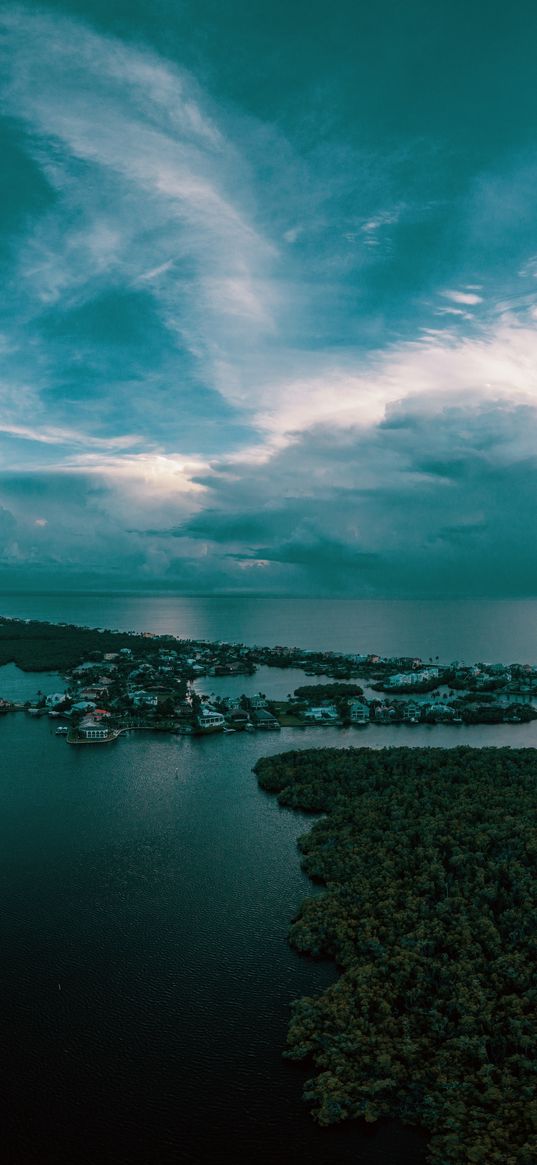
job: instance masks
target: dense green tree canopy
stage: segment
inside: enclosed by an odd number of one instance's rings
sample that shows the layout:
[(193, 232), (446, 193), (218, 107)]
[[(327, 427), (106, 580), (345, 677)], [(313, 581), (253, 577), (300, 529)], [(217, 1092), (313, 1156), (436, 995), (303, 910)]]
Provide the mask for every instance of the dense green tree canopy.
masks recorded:
[(304, 902), (291, 930), (291, 942), (301, 952), (335, 958), (343, 973), (319, 998), (304, 998), (295, 1003), (289, 1033), (289, 1057), (311, 1058), (317, 1072), (305, 1087), (305, 1098), (317, 1120), (324, 1125), (354, 1117), (372, 1121), (389, 1114), (430, 1130), (430, 1160), (437, 1165), (529, 1165), (537, 1159), (536, 1042), (537, 756), (533, 749), (370, 749), (296, 751), (257, 762), (256, 771), (262, 788), (278, 793), (281, 804), (326, 814), (300, 842), (306, 873), (325, 884), (325, 892)]

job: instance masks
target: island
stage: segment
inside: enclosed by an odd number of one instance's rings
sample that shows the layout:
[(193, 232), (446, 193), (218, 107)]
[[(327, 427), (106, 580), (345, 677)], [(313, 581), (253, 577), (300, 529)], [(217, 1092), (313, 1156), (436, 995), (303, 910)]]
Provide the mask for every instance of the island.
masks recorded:
[(299, 842), (304, 870), (325, 891), (304, 901), (290, 930), (291, 945), (304, 954), (336, 960), (341, 976), (320, 997), (297, 1000), (290, 1023), (287, 1056), (310, 1062), (315, 1073), (305, 1086), (304, 1098), (321, 1126), (354, 1118), (372, 1122), (389, 1115), (426, 1128), (430, 1132), (429, 1159), (435, 1165), (529, 1165), (537, 1159), (537, 1112), (534, 1053), (537, 1040), (536, 921), (537, 897), (537, 763), (535, 749), (364, 749), (303, 750), (259, 760), (254, 768), (261, 788), (277, 795), (282, 806), (324, 815)]

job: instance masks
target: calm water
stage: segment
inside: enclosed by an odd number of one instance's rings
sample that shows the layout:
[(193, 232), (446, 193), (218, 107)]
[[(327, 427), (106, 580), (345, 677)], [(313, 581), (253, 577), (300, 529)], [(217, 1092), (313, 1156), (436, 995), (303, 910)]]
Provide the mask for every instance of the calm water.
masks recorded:
[(18, 594), (0, 593), (0, 614), (134, 630), (148, 630), (210, 640), (222, 639), (264, 645), (284, 644), (317, 649), (388, 654), (416, 654), (425, 659), (438, 656), (446, 662), (456, 659), (537, 663), (537, 600), (492, 600), (412, 601), (304, 599), (233, 597), (180, 597), (169, 594)]
[[(350, 1161), (371, 1165), (412, 1165), (421, 1160), (422, 1140), (387, 1126), (371, 1137), (354, 1128), (322, 1132), (310, 1121), (300, 1099), (303, 1072), (281, 1060), (291, 999), (318, 991), (333, 979), (333, 967), (296, 957), (286, 944), (287, 925), (301, 898), (312, 889), (297, 863), (296, 836), (310, 824), (259, 791), (250, 767), (267, 748), (288, 748), (294, 739), (284, 731), (276, 741), (242, 735), (232, 738), (127, 737), (107, 748), (73, 749), (52, 734), (48, 720), (30, 721), (22, 713), (1, 719), (0, 914), (2, 1020), (1, 1027), (2, 1160), (13, 1162), (210, 1162), (225, 1158), (273, 1162), (296, 1159), (327, 1165)], [(300, 743), (341, 741), (334, 731), (300, 733)]]
[(0, 697), (21, 703), (36, 699), (39, 693), (47, 695), (57, 692), (63, 692), (65, 688), (65, 681), (56, 673), (38, 673), (24, 672), (12, 663), (0, 667)]
[[(537, 726), (448, 727), (372, 726), (365, 730), (315, 729), (195, 740), (138, 735), (105, 747), (73, 749), (56, 736), (48, 719), (31, 721), (21, 713), (0, 718), (0, 875), (1, 1109), (0, 1158), (11, 1165), (103, 1162), (118, 1165), (254, 1159), (262, 1165), (295, 1159), (326, 1165), (421, 1165), (424, 1142), (413, 1132), (388, 1125), (369, 1135), (354, 1126), (322, 1131), (312, 1124), (300, 1099), (304, 1073), (281, 1059), (291, 999), (320, 991), (334, 978), (334, 967), (298, 958), (285, 943), (289, 922), (301, 899), (313, 889), (300, 869), (295, 838), (311, 824), (261, 792), (250, 770), (257, 757), (267, 752), (314, 745), (537, 745)], [(273, 604), (271, 631), (262, 625), (270, 607), (225, 600), (220, 625), (211, 600), (117, 597), (73, 598), (67, 610), (57, 596), (21, 600), (3, 613), (169, 631), (198, 636), (345, 646), (343, 606), (326, 607), (308, 606), (314, 627), (294, 604)], [(345, 604), (347, 630), (363, 640), (367, 618), (372, 619), (371, 646), (397, 651), (419, 630), (417, 607), (392, 603), (384, 615), (384, 635), (398, 607), (400, 623), (394, 643), (381, 642), (381, 610)], [(281, 686), (283, 696), (304, 676), (268, 670), (248, 679), (205, 681), (211, 691)], [(522, 654), (499, 651), (498, 609), (515, 628), (515, 603), (498, 608), (486, 634), (497, 644), (489, 656)], [(445, 649), (448, 657), (478, 655), (475, 625), (470, 647)], [(36, 683), (9, 667), (2, 670), (5, 682)], [(447, 616), (436, 621), (447, 637)], [(463, 615), (453, 625), (462, 635)]]

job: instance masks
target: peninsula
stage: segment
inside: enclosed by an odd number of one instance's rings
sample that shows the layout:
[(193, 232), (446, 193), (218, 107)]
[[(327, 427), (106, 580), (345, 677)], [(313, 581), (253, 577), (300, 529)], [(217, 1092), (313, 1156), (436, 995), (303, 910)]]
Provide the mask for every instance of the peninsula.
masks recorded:
[[(516, 724), (537, 718), (532, 699), (537, 683), (537, 667), (527, 664), (442, 662), (409, 657), (307, 650), (288, 646), (252, 646), (240, 643), (214, 642), (17, 619), (0, 618), (0, 665), (13, 662), (27, 672), (57, 671), (63, 679), (63, 690), (31, 701), (30, 713), (64, 717), (70, 743), (97, 742), (116, 739), (125, 729), (140, 728), (205, 735), (217, 732), (260, 731), (317, 726), (353, 726), (362, 730), (370, 725), (403, 724)], [(268, 692), (230, 694), (225, 691), (225, 677), (253, 676), (259, 667), (303, 672), (304, 680), (284, 699)], [(197, 682), (210, 675), (219, 691), (209, 696), (197, 688)], [(17, 709), (0, 689), (0, 712)]]

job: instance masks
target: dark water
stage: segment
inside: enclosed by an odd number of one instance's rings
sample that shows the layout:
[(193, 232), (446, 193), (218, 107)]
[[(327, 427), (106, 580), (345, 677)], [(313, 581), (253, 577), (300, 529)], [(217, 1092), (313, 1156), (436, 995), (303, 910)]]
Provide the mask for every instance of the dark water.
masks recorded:
[(260, 792), (249, 770), (268, 742), (244, 736), (232, 739), (126, 738), (107, 748), (73, 749), (52, 734), (47, 720), (29, 721), (21, 713), (1, 719), (0, 938), (2, 1162), (158, 1162), (256, 1158), (264, 1163), (302, 1156), (314, 1162), (358, 1161), (396, 1165), (416, 1160), (415, 1135), (386, 1128), (366, 1139), (355, 1129), (322, 1133), (310, 1122), (300, 1100), (302, 1073), (280, 1059), (291, 998), (322, 989), (334, 976), (333, 968), (296, 957), (285, 944), (288, 921), (310, 885), (300, 872), (294, 842), (306, 823)]
[(134, 630), (147, 630), (194, 638), (231, 640), (263, 645), (284, 644), (316, 649), (387, 654), (416, 654), (425, 659), (438, 656), (445, 663), (455, 659), (537, 663), (537, 600), (490, 600), (416, 601), (230, 597), (188, 597), (154, 593), (58, 594), (18, 594), (0, 592), (0, 614)]

